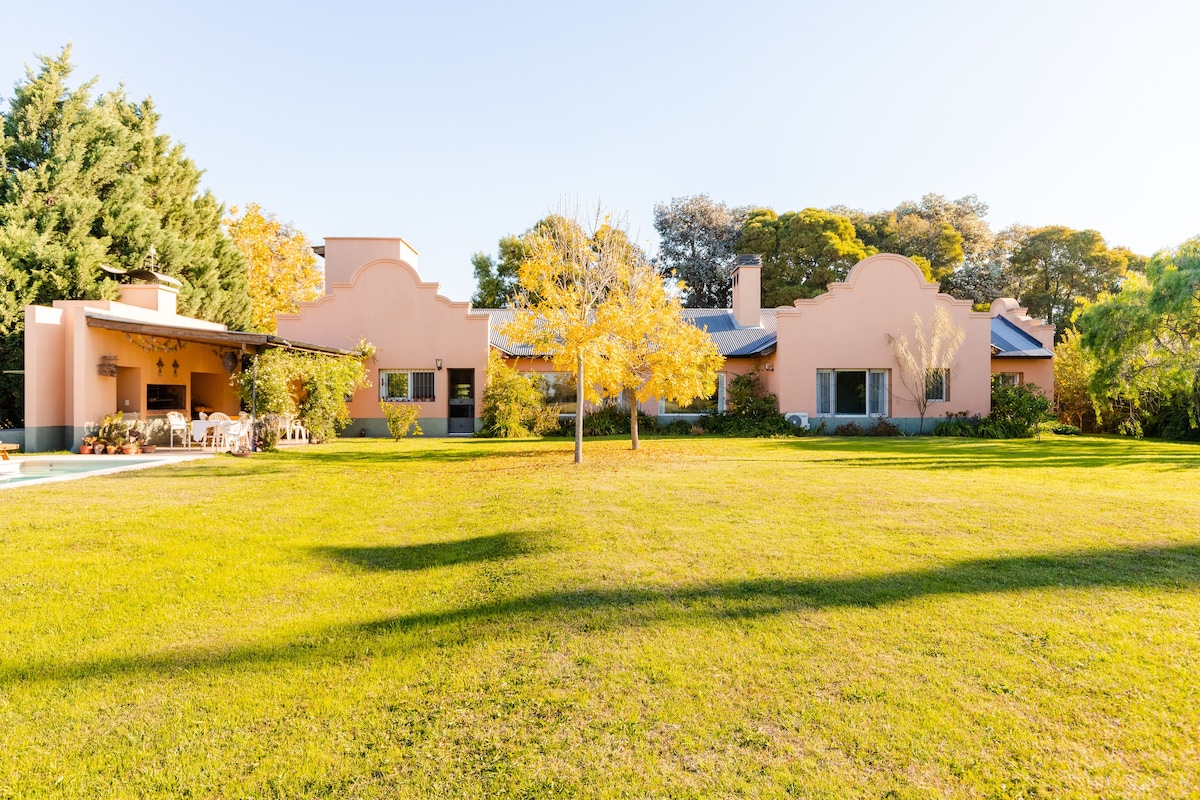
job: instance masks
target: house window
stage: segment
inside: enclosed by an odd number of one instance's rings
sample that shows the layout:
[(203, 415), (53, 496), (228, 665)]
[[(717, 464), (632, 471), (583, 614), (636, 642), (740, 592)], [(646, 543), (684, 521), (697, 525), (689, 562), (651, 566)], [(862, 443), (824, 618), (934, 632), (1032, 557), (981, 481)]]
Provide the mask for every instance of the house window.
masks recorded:
[(1022, 384), (1023, 373), (1018, 372), (1003, 372), (992, 375), (996, 383), (1003, 386), (1018, 386)]
[(817, 415), (856, 416), (886, 416), (888, 412), (888, 370), (817, 370)]
[(379, 370), (380, 397), (381, 401), (421, 401), (426, 402), (435, 400), (434, 377), (435, 373), (431, 371), (391, 370)]
[(702, 398), (697, 398), (686, 404), (681, 404), (663, 399), (659, 400), (659, 414), (705, 414), (724, 411), (726, 406), (726, 376), (723, 372), (717, 375), (717, 389), (712, 395)]
[(148, 384), (146, 388), (146, 410), (178, 410), (187, 408), (186, 397), (186, 385), (168, 385)]
[(945, 402), (948, 398), (949, 369), (944, 368), (935, 368), (927, 370), (926, 376), (926, 400), (932, 402)]
[(547, 405), (557, 405), (560, 414), (574, 414), (576, 410), (576, 383), (574, 373), (566, 372), (545, 372), (536, 374), (542, 379), (542, 386), (543, 396)]

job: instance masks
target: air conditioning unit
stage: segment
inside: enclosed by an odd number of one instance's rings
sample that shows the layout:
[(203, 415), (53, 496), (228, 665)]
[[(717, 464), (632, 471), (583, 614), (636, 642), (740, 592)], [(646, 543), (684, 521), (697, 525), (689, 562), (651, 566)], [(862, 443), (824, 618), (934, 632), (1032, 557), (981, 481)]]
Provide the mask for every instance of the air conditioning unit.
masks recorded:
[(789, 412), (784, 415), (788, 422), (797, 427), (799, 427), (807, 430), (809, 427), (809, 416), (807, 412)]

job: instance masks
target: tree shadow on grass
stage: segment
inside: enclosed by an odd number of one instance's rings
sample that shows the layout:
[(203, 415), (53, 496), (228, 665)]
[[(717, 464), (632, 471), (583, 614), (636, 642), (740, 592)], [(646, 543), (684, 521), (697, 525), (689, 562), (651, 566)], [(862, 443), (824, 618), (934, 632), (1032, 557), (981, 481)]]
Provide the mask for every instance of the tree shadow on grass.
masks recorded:
[(693, 624), (708, 619), (751, 619), (780, 614), (840, 608), (878, 608), (926, 597), (1026, 592), (1047, 589), (1153, 589), (1192, 592), (1200, 588), (1200, 543), (1158, 548), (1120, 548), (969, 560), (928, 569), (839, 578), (769, 578), (705, 583), (681, 587), (569, 588), (456, 608), (430, 610), (320, 629), (288, 642), (220, 648), (199, 648), (71, 661), (0, 662), (0, 686), (27, 681), (101, 679), (125, 675), (154, 675), (194, 669), (235, 670), (283, 664), (300, 665), (341, 659), (365, 646), (380, 655), (427, 649), (492, 636), (512, 637), (515, 626), (571, 627), (595, 632), (620, 627)]
[(532, 552), (520, 534), (506, 532), (460, 540), (413, 545), (379, 546), (325, 546), (309, 548), (312, 553), (371, 571), (415, 571), (429, 568), (512, 558)]
[(491, 459), (537, 458), (562, 449), (561, 441), (551, 440), (530, 441), (525, 440), (477, 439), (436, 439), (436, 445), (413, 450), (388, 447), (389, 442), (382, 442), (379, 447), (366, 450), (331, 447), (296, 448), (287, 450), (287, 455), (307, 463), (328, 466), (377, 464), (382, 465), (414, 461), (436, 463), (451, 463)]
[(792, 454), (809, 456), (814, 464), (888, 469), (959, 470), (1030, 468), (1052, 469), (1065, 468), (1092, 468), (1149, 465), (1167, 469), (1200, 469), (1200, 448), (1186, 443), (1164, 442), (1155, 444), (1113, 439), (1060, 440), (1039, 442), (1035, 440), (981, 440), (931, 437), (920, 439), (857, 440), (841, 437), (815, 440), (809, 439), (773, 443), (773, 447)]

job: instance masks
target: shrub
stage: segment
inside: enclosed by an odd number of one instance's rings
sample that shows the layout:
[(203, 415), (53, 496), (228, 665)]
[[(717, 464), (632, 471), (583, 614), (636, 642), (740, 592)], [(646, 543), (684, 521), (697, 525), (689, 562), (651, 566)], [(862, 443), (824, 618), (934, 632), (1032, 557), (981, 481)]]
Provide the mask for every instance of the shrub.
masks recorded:
[(1082, 430), (1078, 427), (1067, 423), (1057, 422), (1043, 423), (1048, 431), (1057, 435), (1080, 435)]
[(675, 435), (687, 435), (692, 434), (693, 424), (687, 420), (677, 419), (667, 425), (663, 429), (664, 433)]
[(710, 414), (699, 421), (705, 432), (723, 435), (745, 437), (802, 436), (807, 434), (806, 430), (792, 424), (778, 410), (777, 397), (772, 393), (765, 392), (759, 372), (751, 371), (733, 378), (729, 383), (726, 412)]
[(833, 435), (838, 436), (862, 436), (866, 435), (866, 431), (855, 422), (848, 422), (837, 426), (833, 431)]
[(1040, 423), (1046, 419), (1050, 410), (1050, 402), (1037, 384), (1014, 385), (1002, 383), (997, 377), (993, 377), (991, 394), (992, 404), (991, 412), (982, 424), (980, 435), (986, 438), (1028, 438), (1038, 432)]
[(313, 442), (320, 442), (335, 434), (350, 422), (346, 399), (358, 389), (368, 386), (363, 360), (371, 355), (374, 347), (362, 340), (359, 346), (350, 356), (332, 356), (273, 349), (263, 353), (230, 378), (244, 404), (256, 417), (267, 413), (288, 414), (298, 413)]
[(1028, 438), (1032, 435), (1027, 427), (1021, 421), (995, 419), (990, 416), (983, 419), (977, 428), (975, 435), (980, 438), (989, 439), (1001, 439)]
[(945, 419), (935, 424), (932, 434), (936, 436), (959, 437), (974, 437), (978, 435), (978, 428), (983, 420), (977, 415), (972, 416), (964, 412), (948, 412)]
[[(584, 421), (584, 436), (608, 436), (626, 434), (630, 434), (630, 410), (629, 406), (614, 404), (604, 406), (590, 413), (585, 414)], [(640, 433), (656, 433), (659, 429), (657, 419), (638, 410), (638, 424)]]
[(865, 435), (876, 437), (889, 437), (902, 436), (903, 434), (900, 428), (885, 417), (879, 415), (870, 427), (866, 429)]
[(542, 435), (558, 427), (557, 406), (547, 407), (542, 390), (541, 378), (535, 374), (523, 375), (507, 365), (497, 351), (493, 350), (489, 353), (488, 374), (488, 384), (483, 394), (481, 405), (482, 428), (479, 435), (483, 437), (512, 438), (522, 438), (534, 435)]
[(969, 416), (964, 412), (946, 414), (946, 419), (934, 426), (933, 434), (939, 436), (975, 437), (993, 439), (1027, 438), (1039, 433), (1041, 423), (1046, 420), (1051, 404), (1035, 383), (1016, 386), (1002, 383), (993, 377), (992, 390), (992, 411), (987, 417)]
[(422, 406), (416, 404), (380, 401), (380, 406), (385, 416), (388, 429), (391, 436), (397, 441), (409, 435), (424, 435), (418, 421)]

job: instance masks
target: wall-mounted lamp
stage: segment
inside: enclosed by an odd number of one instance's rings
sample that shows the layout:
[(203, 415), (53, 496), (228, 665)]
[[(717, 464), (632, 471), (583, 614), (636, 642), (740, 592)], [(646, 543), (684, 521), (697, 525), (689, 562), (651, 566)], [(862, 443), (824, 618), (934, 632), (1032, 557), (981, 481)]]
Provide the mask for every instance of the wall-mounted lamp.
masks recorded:
[(773, 371), (773, 363), (771, 362), (766, 362), (763, 367), (764, 371)]
[(437, 370), (440, 371), (443, 369), (443, 360), (439, 358), (435, 360)]

